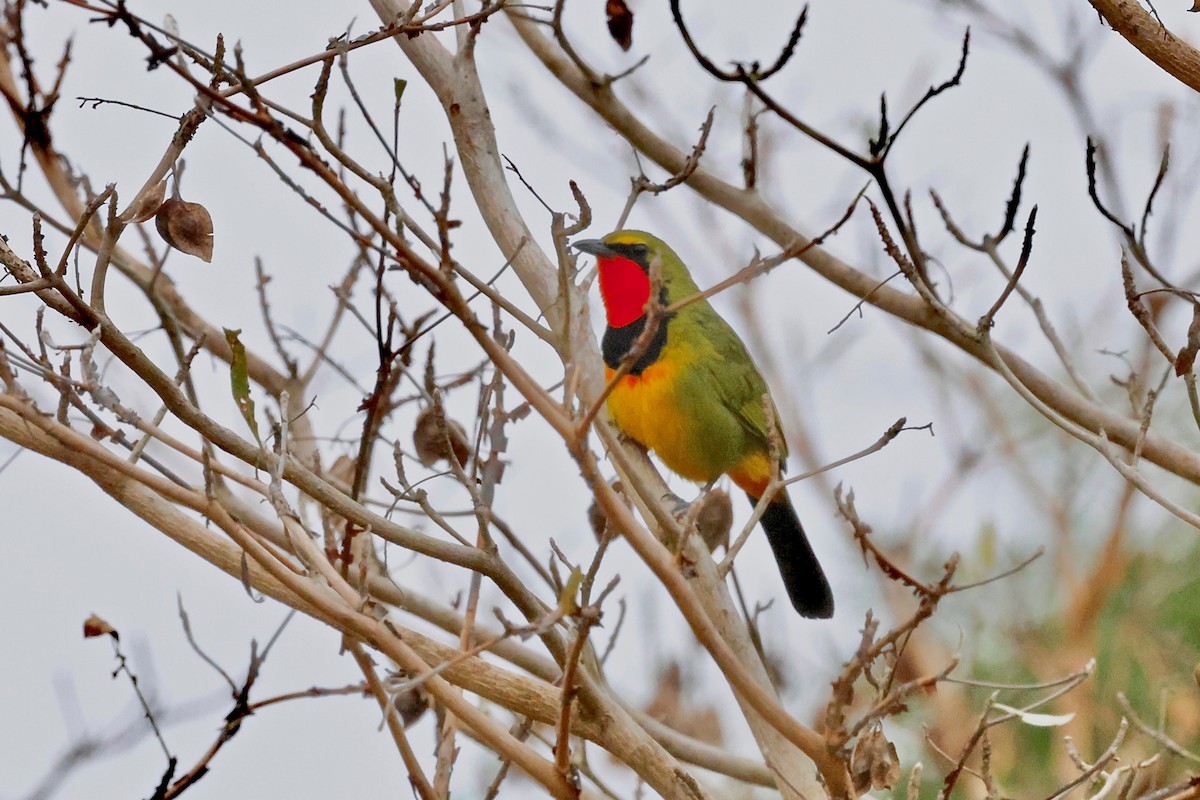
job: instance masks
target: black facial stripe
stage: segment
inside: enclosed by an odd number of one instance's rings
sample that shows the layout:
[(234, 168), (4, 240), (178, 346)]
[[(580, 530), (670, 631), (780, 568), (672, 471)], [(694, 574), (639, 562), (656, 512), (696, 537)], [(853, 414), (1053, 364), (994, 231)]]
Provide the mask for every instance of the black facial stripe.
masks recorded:
[(606, 245), (609, 249), (639, 265), (645, 272), (649, 273), (648, 258), (648, 249), (645, 244), (635, 243), (614, 243)]
[[(645, 329), (647, 318), (644, 314), (635, 321), (622, 327), (608, 326), (602, 338), (602, 355), (607, 366), (615, 370), (619, 368)], [(669, 314), (660, 318), (658, 326), (644, 351), (628, 370), (628, 374), (637, 376), (657, 361), (666, 343), (668, 334), (668, 324), (675, 314)], [(666, 287), (660, 292), (660, 304), (666, 305)]]

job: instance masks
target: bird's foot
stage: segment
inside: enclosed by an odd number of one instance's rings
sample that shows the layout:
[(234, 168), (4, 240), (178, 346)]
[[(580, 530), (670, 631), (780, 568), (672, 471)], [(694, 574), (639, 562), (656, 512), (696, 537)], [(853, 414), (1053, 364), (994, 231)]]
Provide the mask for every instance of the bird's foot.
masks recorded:
[(661, 500), (665, 505), (670, 504), (670, 513), (674, 516), (677, 521), (681, 522), (685, 519), (692, 504), (670, 491), (662, 496)]
[[(729, 534), (732, 522), (732, 506), (728, 493), (720, 489), (713, 489), (715, 481), (706, 486), (691, 504), (674, 494), (663, 495), (663, 502), (674, 501), (673, 516), (684, 527), (685, 539), (693, 533), (698, 533), (710, 552), (721, 546), (728, 547)], [(680, 542), (678, 550), (682, 550), (683, 542)]]
[(710, 493), (716, 484), (717, 480), (713, 480), (704, 486), (700, 491), (695, 500), (690, 502), (671, 492), (664, 494), (661, 499), (664, 504), (669, 501), (672, 505), (671, 512), (678, 522), (683, 522), (690, 511), (702, 509)]

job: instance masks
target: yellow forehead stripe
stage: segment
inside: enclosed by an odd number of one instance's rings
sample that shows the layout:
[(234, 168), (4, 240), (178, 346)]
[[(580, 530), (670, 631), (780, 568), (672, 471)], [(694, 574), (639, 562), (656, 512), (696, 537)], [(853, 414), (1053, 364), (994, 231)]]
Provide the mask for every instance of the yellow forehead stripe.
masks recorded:
[(603, 240), (606, 244), (643, 244), (647, 243), (647, 238), (645, 235), (635, 231), (618, 231), (605, 236)]

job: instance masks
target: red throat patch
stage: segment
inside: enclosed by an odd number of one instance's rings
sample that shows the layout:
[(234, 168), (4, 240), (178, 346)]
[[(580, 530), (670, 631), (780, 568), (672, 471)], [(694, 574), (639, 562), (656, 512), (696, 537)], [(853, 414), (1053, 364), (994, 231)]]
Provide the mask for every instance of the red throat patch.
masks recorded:
[(597, 261), (599, 273), (600, 292), (605, 306), (608, 325), (612, 327), (623, 327), (642, 317), (650, 294), (651, 285), (649, 277), (642, 267), (632, 260), (621, 257), (599, 257)]

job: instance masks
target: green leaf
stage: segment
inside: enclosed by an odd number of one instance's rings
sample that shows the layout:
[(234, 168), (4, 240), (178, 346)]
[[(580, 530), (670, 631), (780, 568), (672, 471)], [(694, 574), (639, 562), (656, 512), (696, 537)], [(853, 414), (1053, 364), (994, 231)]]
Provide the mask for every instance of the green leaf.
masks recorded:
[(250, 388), (246, 352), (244, 346), (239, 340), (240, 330), (224, 329), (224, 334), (232, 352), (231, 363), (231, 386), (234, 399), (241, 413), (251, 430), (258, 445), (262, 444), (255, 416), (255, 405), (250, 395)]
[(407, 80), (398, 78), (394, 80), (394, 89), (396, 105), (399, 106), (403, 95), (407, 86)]

